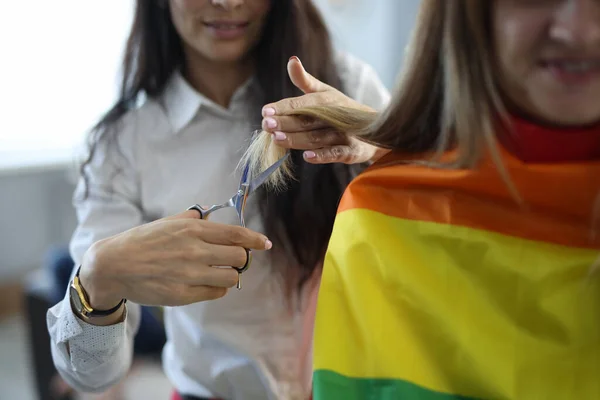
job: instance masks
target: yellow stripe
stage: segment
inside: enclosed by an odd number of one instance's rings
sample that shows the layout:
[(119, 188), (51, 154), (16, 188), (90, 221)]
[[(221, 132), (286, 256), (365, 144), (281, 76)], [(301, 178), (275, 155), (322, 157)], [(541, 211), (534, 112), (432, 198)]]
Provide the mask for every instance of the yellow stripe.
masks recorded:
[(595, 251), (526, 240), (470, 228), (394, 218), (370, 210), (352, 209), (338, 215), (326, 259), (320, 291), (315, 330), (314, 366), (316, 370), (330, 370), (348, 377), (398, 379), (438, 392), (490, 399), (585, 399), (600, 398), (600, 275), (587, 280), (589, 269), (599, 254)]

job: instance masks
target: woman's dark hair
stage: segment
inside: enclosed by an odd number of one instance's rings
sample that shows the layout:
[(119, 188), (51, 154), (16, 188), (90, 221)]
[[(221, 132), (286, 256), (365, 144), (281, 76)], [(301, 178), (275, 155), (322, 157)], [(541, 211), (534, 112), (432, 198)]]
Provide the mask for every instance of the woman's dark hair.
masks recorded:
[[(304, 162), (300, 151), (292, 151), (294, 179), (283, 192), (268, 192), (264, 190), (258, 193), (261, 213), (266, 233), (280, 251), (274, 253), (285, 257), (280, 260), (287, 264), (284, 273), (299, 288), (307, 281), (318, 267), (324, 256), (333, 225), (339, 199), (348, 183), (359, 171), (359, 167), (340, 164), (314, 165)], [(133, 24), (126, 46), (123, 64), (119, 98), (115, 105), (103, 116), (90, 133), (90, 149), (88, 158), (81, 167), (81, 172), (87, 184), (86, 167), (92, 159), (99, 143), (116, 143), (115, 136), (119, 130), (113, 128), (124, 114), (135, 107), (141, 94), (154, 99), (162, 93), (171, 75), (184, 63), (184, 53), (180, 38), (172, 22), (169, 8), (166, 0), (137, 0)], [(343, 91), (339, 75), (335, 65), (333, 49), (327, 28), (319, 12), (310, 0), (272, 0), (271, 10), (266, 22), (262, 37), (255, 50), (261, 66), (256, 72), (258, 81), (264, 94), (264, 104), (303, 94), (290, 81), (286, 68), (289, 57), (295, 55), (299, 57), (307, 71), (320, 80)]]

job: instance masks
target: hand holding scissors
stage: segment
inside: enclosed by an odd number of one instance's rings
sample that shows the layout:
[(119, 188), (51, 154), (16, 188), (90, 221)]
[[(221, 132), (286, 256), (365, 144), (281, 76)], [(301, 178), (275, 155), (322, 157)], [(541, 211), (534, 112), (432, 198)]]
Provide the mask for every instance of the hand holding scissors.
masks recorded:
[[(211, 213), (224, 208), (235, 208), (241, 226), (245, 228), (245, 223), (244, 214), (246, 203), (248, 196), (254, 192), (282, 165), (289, 155), (289, 152), (255, 178), (250, 180), (249, 173), (249, 168), (247, 165), (243, 172), (237, 192), (228, 200), (222, 204), (212, 205), (208, 209), (196, 204), (187, 209), (199, 211), (201, 219), (207, 219)], [(241, 290), (241, 281), (240, 277), (243, 272), (247, 270), (251, 263), (252, 259), (252, 253), (250, 249), (246, 249), (246, 262), (243, 267), (233, 267), (238, 273), (238, 279), (237, 288)]]
[[(124, 298), (139, 304), (163, 306), (184, 305), (219, 298), (225, 295), (227, 289), (235, 285), (240, 288), (240, 274), (250, 266), (252, 255), (250, 249), (267, 250), (271, 248), (271, 243), (264, 235), (245, 228), (244, 212), (247, 199), (286, 159), (287, 155), (254, 179), (249, 179), (248, 168), (244, 171), (239, 187), (235, 194), (226, 202), (206, 209), (197, 205), (192, 206), (187, 212), (145, 224), (96, 242), (86, 253), (81, 264), (80, 281), (89, 296), (89, 301), (94, 308), (102, 310), (111, 309)], [(213, 223), (206, 220), (212, 212), (229, 207), (236, 209), (241, 226)], [(215, 265), (229, 265), (234, 269), (214, 268)]]

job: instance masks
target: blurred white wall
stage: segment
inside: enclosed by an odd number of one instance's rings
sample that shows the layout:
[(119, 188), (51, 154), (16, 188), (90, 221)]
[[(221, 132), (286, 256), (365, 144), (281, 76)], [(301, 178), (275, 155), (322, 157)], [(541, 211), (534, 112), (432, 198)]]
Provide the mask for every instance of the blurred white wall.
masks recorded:
[[(66, 244), (75, 225), (75, 219), (71, 204), (73, 185), (73, 149), (79, 144), (84, 134), (114, 99), (119, 61), (132, 14), (132, 0), (29, 0), (25, 1), (4, 1), (0, 6), (0, 48), (3, 52), (0, 67), (0, 149), (0, 281), (19, 278), (25, 272), (40, 265), (44, 253), (50, 245)], [(412, 27), (418, 0), (316, 0), (330, 26), (336, 45), (356, 55), (374, 66), (387, 86), (391, 88), (402, 62), (404, 48)]]
[(2, 54), (0, 65), (0, 184), (0, 281), (20, 277), (25, 271), (40, 265), (44, 253), (50, 245), (67, 243), (75, 224), (75, 219), (71, 204), (73, 184), (69, 176), (74, 159), (72, 150), (80, 144), (84, 134), (114, 99), (119, 61), (132, 13), (132, 0), (29, 0), (25, 1), (5, 1), (0, 4), (0, 47)]
[(388, 88), (392, 89), (396, 81), (396, 76), (402, 65), (404, 57), (404, 50), (406, 46), (414, 24), (420, 0), (314, 0), (321, 10), (327, 21), (335, 43), (339, 47), (357, 56), (372, 65), (379, 74), (383, 82)]
[(132, 14), (132, 0), (59, 0), (55, 1), (37, 0), (2, 2), (0, 6), (0, 47), (2, 51), (2, 61), (0, 65), (0, 103), (4, 112), (0, 115), (0, 167), (5, 168), (25, 164), (54, 163), (63, 159), (91, 125), (112, 102), (115, 97), (116, 76), (125, 38)]

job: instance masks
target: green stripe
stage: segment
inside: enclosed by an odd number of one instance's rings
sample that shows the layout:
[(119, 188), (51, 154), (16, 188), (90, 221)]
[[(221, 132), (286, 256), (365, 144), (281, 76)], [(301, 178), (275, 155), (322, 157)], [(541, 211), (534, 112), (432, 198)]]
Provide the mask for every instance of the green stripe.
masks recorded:
[(475, 398), (438, 392), (426, 389), (422, 387), (406, 381), (394, 379), (379, 379), (353, 378), (347, 377), (330, 370), (315, 370), (313, 377), (313, 400), (432, 400), (475, 400)]

